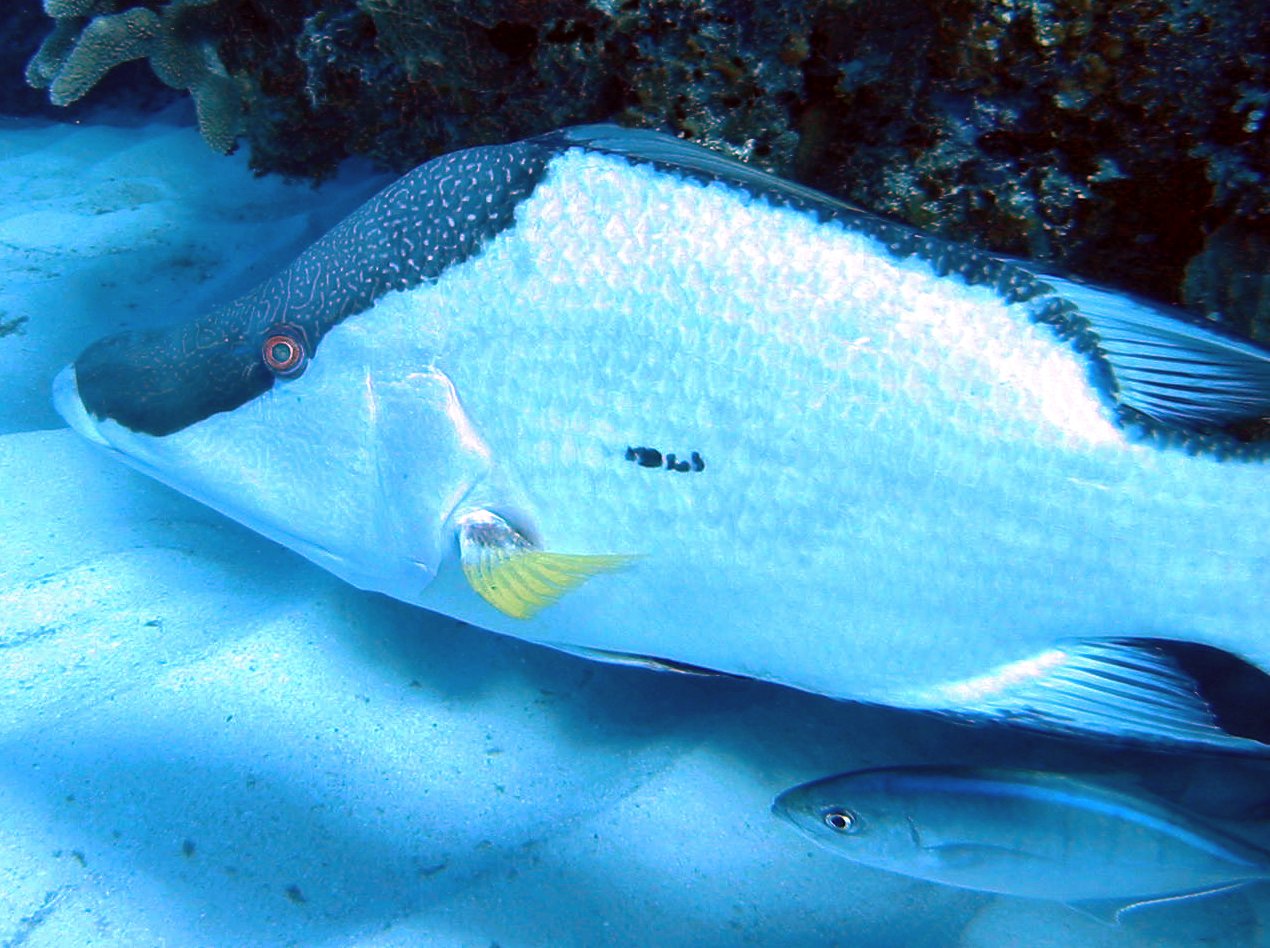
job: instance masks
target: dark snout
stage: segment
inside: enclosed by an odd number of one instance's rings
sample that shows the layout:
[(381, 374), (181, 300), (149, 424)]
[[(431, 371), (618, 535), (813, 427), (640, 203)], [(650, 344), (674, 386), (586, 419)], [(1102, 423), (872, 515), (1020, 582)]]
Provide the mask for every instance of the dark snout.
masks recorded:
[(126, 332), (107, 337), (90, 345), (73, 364), (59, 375), (54, 387), (54, 406), (74, 428), (77, 413), (83, 413), (96, 422), (111, 420), (134, 432), (157, 436), (169, 435), (217, 413), (231, 411), (272, 387), (274, 376), (261, 362), (255, 346), (226, 334), (201, 339), (198, 323), (186, 327)]

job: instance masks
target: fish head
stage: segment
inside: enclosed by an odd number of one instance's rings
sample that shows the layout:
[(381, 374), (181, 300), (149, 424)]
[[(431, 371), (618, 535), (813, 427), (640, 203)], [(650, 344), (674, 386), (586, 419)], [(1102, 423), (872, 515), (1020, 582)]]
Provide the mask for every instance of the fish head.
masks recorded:
[(94, 343), (56, 377), (54, 406), (76, 432), (155, 478), (296, 551), (354, 585), (415, 602), (455, 540), (446, 523), (457, 504), (487, 475), (489, 453), (468, 425), (449, 379), (430, 365), (423, 335), (405, 326), (387, 332), (354, 317), (326, 326), (279, 307), (276, 295), (247, 297), (193, 322), (171, 328), (120, 333)]
[(902, 798), (896, 799), (888, 790), (885, 780), (868, 771), (831, 777), (796, 786), (778, 795), (772, 805), (772, 812), (787, 820), (810, 839), (841, 856), (875, 867), (904, 872), (923, 851), (920, 837)]

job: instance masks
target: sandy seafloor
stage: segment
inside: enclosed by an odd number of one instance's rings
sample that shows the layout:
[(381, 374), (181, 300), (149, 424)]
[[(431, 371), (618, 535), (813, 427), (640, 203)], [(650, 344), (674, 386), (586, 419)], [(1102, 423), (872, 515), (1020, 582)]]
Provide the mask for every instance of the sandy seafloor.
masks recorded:
[(689, 678), (590, 663), (487, 633), (349, 587), (300, 558), (95, 451), (64, 428), (47, 401), (53, 373), (92, 340), (116, 329), (184, 319), (243, 290), (279, 266), (367, 195), (378, 181), (354, 172), (319, 190), (251, 177), (243, 157), (216, 157), (182, 124), (59, 126), (9, 120), (0, 129), (0, 327), (0, 435), (0, 945), (503, 945), (1157, 946), (1270, 944), (1268, 886), (1133, 914), (1116, 930), (1060, 905), (953, 890), (858, 866), (816, 848), (768, 812), (771, 797), (791, 784), (857, 767), (928, 761), (1050, 767), (1125, 764), (1230, 816), (1259, 777), (1233, 765), (1078, 747), (1029, 735), (825, 700), (755, 683)]

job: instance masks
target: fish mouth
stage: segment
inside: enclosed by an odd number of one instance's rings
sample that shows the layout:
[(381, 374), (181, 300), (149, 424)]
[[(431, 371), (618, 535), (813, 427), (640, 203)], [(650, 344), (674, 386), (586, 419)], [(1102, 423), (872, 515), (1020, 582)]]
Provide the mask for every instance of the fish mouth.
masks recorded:
[(799, 825), (794, 812), (790, 807), (790, 795), (788, 790), (777, 795), (773, 800), (770, 807), (770, 812), (775, 816), (796, 826)]
[(100, 431), (97, 423), (88, 413), (79, 394), (74, 363), (63, 368), (54, 379), (52, 387), (52, 399), (55, 409), (75, 432), (94, 444), (107, 450), (135, 469), (205, 504), (276, 542), (296, 550), (309, 559), (338, 574), (344, 563), (343, 558), (319, 545), (274, 525), (257, 521), (201, 492), (194, 492), (184, 485), (176, 484), (167, 473), (133, 454), (121, 450), (111, 443)]
[(95, 421), (88, 414), (79, 393), (74, 363), (64, 367), (56, 376), (52, 385), (52, 401), (55, 409), (71, 428), (81, 436), (102, 447), (113, 448), (100, 432)]
[(74, 432), (95, 444), (106, 449), (129, 465), (154, 479), (196, 499), (283, 545), (296, 549), (308, 558), (338, 565), (342, 562), (341, 558), (317, 544), (277, 527), (253, 521), (240, 514), (227, 512), (226, 505), (200, 492), (193, 492), (187, 487), (175, 484), (165, 472), (133, 454), (119, 449), (102, 434), (97, 423), (88, 413), (79, 394), (74, 363), (63, 368), (54, 379), (52, 387), (53, 406)]
[[(79, 392), (75, 364), (71, 362), (57, 374), (52, 384), (52, 405), (73, 431), (95, 445), (104, 449), (134, 469), (217, 511), (272, 541), (289, 548), (358, 588), (372, 590), (401, 598), (413, 596), (430, 581), (433, 572), (424, 563), (414, 562), (408, 574), (385, 587), (380, 569), (348, 557), (314, 540), (293, 532), (271, 520), (263, 519), (241, 508), (223, 492), (183, 482), (180, 477), (146, 459), (146, 451), (118, 447), (102, 432), (98, 421), (89, 414)], [(156, 436), (141, 435), (142, 441)]]
[(819, 839), (822, 828), (820, 824), (819, 807), (806, 798), (803, 784), (784, 790), (775, 797), (769, 810), (772, 814), (795, 829), (813, 839)]

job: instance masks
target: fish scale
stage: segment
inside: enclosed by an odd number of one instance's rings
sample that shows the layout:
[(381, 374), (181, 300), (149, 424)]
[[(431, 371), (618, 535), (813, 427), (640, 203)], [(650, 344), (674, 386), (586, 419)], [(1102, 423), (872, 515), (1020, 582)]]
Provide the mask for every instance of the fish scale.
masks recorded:
[[(90, 419), (64, 374), (58, 402), (74, 425), (148, 470), (357, 583), (496, 631), (567, 648), (654, 658), (776, 681), (840, 698), (1032, 719), (1047, 726), (1222, 743), (1199, 699), (1179, 698), (1167, 727), (1148, 711), (1159, 668), (1134, 657), (1137, 645), (1053, 651), (1069, 639), (1171, 638), (1218, 647), (1268, 668), (1266, 462), (1219, 433), (1201, 436), (1117, 402), (1087, 323), (1144, 343), (1194, 346), (1251, 406), (1270, 401), (1266, 354), (1170, 323), (1132, 302), (920, 237), (668, 138), (580, 130), (442, 159), (431, 182), (426, 164), (359, 212), (280, 280), (320, 334), (304, 373), (171, 434), (123, 432), (104, 408)], [(482, 511), (483, 544), (505, 535), (507, 555), (610, 557), (608, 567), (520, 615), (500, 611), (457, 565), (491, 547), (464, 546), (469, 513)], [(1062, 665), (1094, 692), (1127, 661), (1142, 677), (1140, 694), (1104, 685), (1106, 706), (1047, 698), (1044, 679)], [(401, 239), (439, 230), (429, 271), (401, 278)], [(356, 274), (356, 286), (390, 286), (347, 315), (348, 296), (325, 304), (335, 273)], [(466, 226), (457, 209), (492, 205), (485, 241), (446, 233)], [(685, 462), (696, 452), (704, 469), (681, 471), (627, 460), (636, 447)], [(1131, 386), (1147, 407), (1169, 406), (1149, 370)], [(518, 170), (512, 197), (495, 188), (500, 160)], [(285, 330), (286, 310), (272, 301), (252, 305)], [(93, 377), (103, 356), (89, 350), (73, 371)], [(411, 195), (437, 192), (440, 209)]]
[[(755, 377), (795, 379), (811, 391), (841, 383), (794, 347), (762, 348), (764, 334), (742, 331), (730, 344), (693, 338), (691, 313), (672, 311), (633, 332), (611, 324), (623, 307), (604, 298), (621, 294), (638, 277), (596, 266), (593, 283), (574, 269), (567, 283), (544, 272), (543, 283), (568, 287), (562, 300), (521, 286), (502, 313), (494, 299), (470, 305), (474, 325), (450, 324), (451, 350), (463, 356), (438, 361), (451, 369), (471, 414), (481, 422), (497, 457), (506, 458), (533, 498), (602, 497), (606, 516), (597, 520), (592, 504), (557, 508), (541, 500), (532, 506), (535, 522), (567, 549), (646, 550), (648, 533), (665, 543), (684, 537), (682, 557), (703, 562), (697, 594), (685, 590), (674, 613), (699, 624), (749, 628), (736, 638), (749, 646), (766, 634), (768, 648), (796, 667), (835, 659), (838, 694), (870, 695), (848, 671), (869, 664), (861, 678), (878, 681), (878, 663), (905, 669), (887, 684), (920, 688), (904, 655), (906, 643), (942, 639), (952, 652), (931, 663), (928, 649), (909, 650), (938, 680), (957, 680), (985, 660), (985, 648), (964, 649), (965, 636), (947, 634), (958, 625), (972, 626), (978, 643), (985, 613), (1002, 627), (1001, 662), (1058, 635), (1140, 631), (1131, 608), (1117, 617), (1122, 603), (1149, 599), (1160, 577), (1110, 570), (1090, 530), (1081, 526), (1082, 509), (1101, 519), (1105, 504), (1087, 502), (1092, 489), (1057, 491), (1054, 457), (1042, 450), (1036, 467), (1029, 465), (1026, 448), (1041, 441), (1037, 417), (1014, 410), (1013, 455), (988, 472), (988, 498), (947, 517), (946, 485), (927, 480), (904, 495), (918, 507), (898, 510), (886, 499), (907, 469), (927, 470), (932, 453), (948, 468), (983, 469), (1003, 440), (1001, 413), (992, 414), (991, 448), (965, 450), (966, 425), (948, 424), (929, 410), (887, 413), (889, 438), (875, 438), (867, 447), (868, 456), (886, 459), (860, 473), (849, 448), (860, 429), (880, 433), (870, 418), (843, 418), (837, 428), (812, 429), (804, 412), (781, 391), (755, 389)], [(591, 467), (558, 463), (555, 415), (534, 411), (537, 400), (558, 400), (563, 379), (575, 397), (574, 415), (608, 431), (626, 431), (666, 444), (718, 443), (715, 432), (746, 449), (738, 454), (703, 452), (712, 459), (709, 485), (638, 479), (610, 462), (621, 441), (592, 443)], [(608, 648), (681, 655), (686, 641), (650, 642), (646, 627), (633, 632), (615, 617), (610, 628), (588, 632), (586, 642)], [(695, 374), (684, 364), (705, 366), (705, 387), (718, 402), (715, 427), (703, 432), (697, 407), (672, 396), (681, 379)], [(1065, 580), (1063, 565), (1087, 584), (1086, 600), (1105, 602), (1082, 623), (1073, 623), (1067, 597), (1054, 587)], [(710, 204), (685, 216), (707, 228), (728, 211), (729, 196), (672, 180), (663, 187), (697, 193)], [(484, 266), (497, 267), (497, 246), (473, 266), (470, 286), (456, 271), (456, 297), (507, 284)], [(623, 418), (608, 413), (609, 393), (633, 378), (652, 401)], [(589, 207), (566, 219), (555, 209), (543, 215), (561, 221), (554, 234), (542, 235), (540, 247), (555, 248), (586, 224)], [(765, 625), (717, 612), (720, 595), (764, 603)], [(896, 317), (871, 299), (870, 326), (858, 326), (850, 309), (839, 322), (852, 339), (865, 330), (882, 331)], [(1081, 370), (1076, 359), (1023, 323), (1045, 361), (1068, 360), (1074, 376)], [(691, 520), (689, 504), (709, 490), (723, 521)], [(726, 270), (713, 285), (722, 296), (737, 287), (742, 299), (758, 282)], [(1004, 503), (1033, 515), (1013, 518), (993, 538), (991, 509)], [(1105, 478), (1105, 460), (1077, 456), (1060, 467)], [(638, 206), (623, 206), (620, 180), (604, 202), (613, 215), (651, 214)], [(758, 371), (730, 365), (716, 374), (710, 353), (742, 354)], [(713, 667), (737, 667), (714, 650), (688, 653), (687, 660)], [(788, 643), (789, 629), (800, 627), (815, 647), (810, 657)], [(1031, 563), (1029, 572), (1011, 571), (1008, 587), (992, 589), (1003, 565)], [(738, 403), (738, 384), (746, 389), (749, 417), (728, 418), (729, 405)], [(601, 181), (569, 181), (570, 192), (604, 193)], [(822, 627), (809, 631), (807, 602), (823, 604)], [(599, 175), (619, 160), (578, 156)], [(550, 179), (521, 212), (528, 218), (539, 200), (549, 201)], [(517, 446), (528, 440), (540, 465), (523, 464)], [(762, 667), (763, 676), (802, 683), (773, 664)], [(784, 598), (762, 588), (771, 575), (782, 576)], [(571, 618), (562, 614), (554, 639), (569, 641)], [(850, 585), (850, 580), (884, 593), (880, 603)], [(547, 351), (555, 340), (585, 342), (585, 347)], [(576, 315), (570, 327), (541, 332), (539, 324), (563, 322)], [(950, 387), (941, 369), (928, 383), (935, 390)], [(893, 389), (913, 395), (914, 378), (907, 375)], [(598, 337), (610, 360), (595, 359), (590, 348)], [(527, 415), (509, 416), (498, 407), (516, 402)], [(1047, 525), (1022, 537), (1018, 522)], [(622, 510), (633, 514), (627, 532), (618, 532)], [(975, 546), (974, 525), (987, 527), (983, 545)], [(756, 224), (748, 221), (724, 230), (740, 235)], [(1196, 545), (1192, 535), (1174, 541), (1182, 551)], [(867, 524), (842, 529), (861, 510)], [(960, 426), (955, 444), (947, 444), (947, 432)], [(770, 319), (779, 301), (763, 301)], [(596, 256), (600, 260), (622, 253), (619, 247)], [(1194, 598), (1218, 597), (1212, 586)], [(1105, 420), (1103, 438), (1118, 435)], [(832, 627), (851, 630), (849, 635), (830, 635)], [(1185, 494), (1162, 502), (1161, 513)], [(1024, 380), (1025, 365), (1008, 382)], [(966, 318), (984, 320), (978, 308)], [(834, 640), (851, 646), (835, 652)], [(1041, 554), (1057, 555), (1058, 567)], [(1143, 609), (1158, 620), (1161, 610)]]

